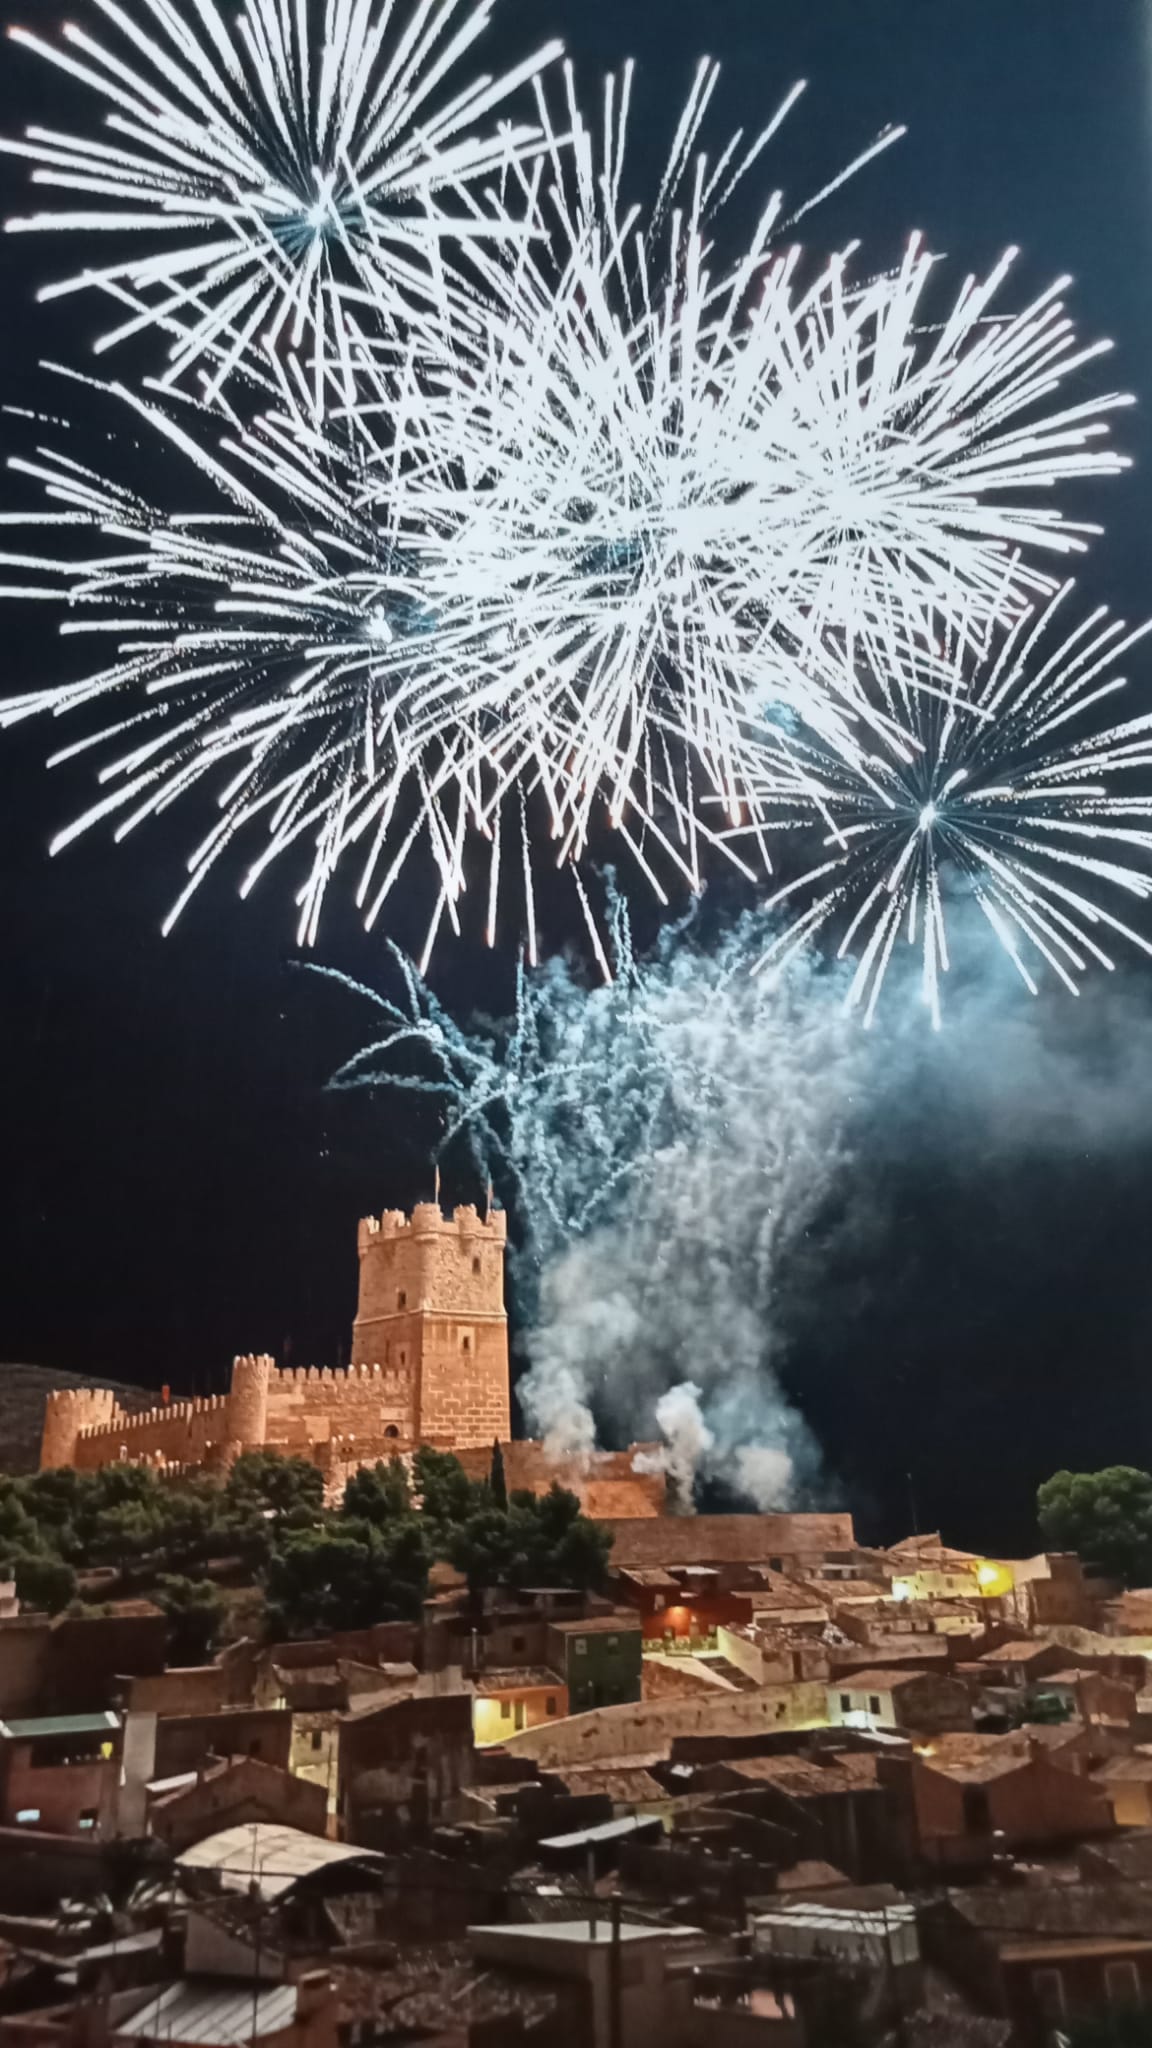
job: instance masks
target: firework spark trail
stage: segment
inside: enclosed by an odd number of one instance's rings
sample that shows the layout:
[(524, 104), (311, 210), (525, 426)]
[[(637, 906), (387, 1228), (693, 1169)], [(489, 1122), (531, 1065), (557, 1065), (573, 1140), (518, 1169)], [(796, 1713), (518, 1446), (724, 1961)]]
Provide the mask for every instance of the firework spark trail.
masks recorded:
[(246, 0), (238, 12), (197, 0), (194, 20), (166, 0), (135, 0), (134, 16), (113, 0), (91, 0), (113, 33), (109, 44), (70, 22), (62, 31), (63, 48), (19, 28), (11, 36), (93, 91), (108, 109), (105, 135), (94, 137), (39, 128), (0, 147), (34, 162), (34, 183), (71, 194), (81, 203), (9, 223), (10, 230), (95, 232), (149, 237), (149, 246), (45, 288), (46, 299), (98, 284), (126, 305), (127, 317), (101, 339), (101, 349), (153, 326), (174, 334), (168, 378), (211, 363), (210, 385), (219, 389), (255, 348), (312, 347), (318, 393), (334, 367), (349, 387), (357, 298), (367, 298), (378, 322), (421, 308), (442, 242), (523, 233), (525, 225), (461, 204), (447, 215), (442, 198), (462, 199), (469, 184), (501, 173), (540, 143), (532, 124), (503, 120), (490, 135), (477, 129), (561, 53), (554, 41), (501, 77), (459, 82), (459, 69), (491, 21), (493, 0), (421, 0), (403, 15), (393, 0), (325, 0), (322, 40), (306, 0)]
[(764, 951), (762, 969), (781, 964), (826, 927), (839, 933), (838, 956), (857, 962), (847, 999), (871, 1024), (899, 941), (921, 949), (921, 993), (937, 1028), (941, 1017), (941, 977), (950, 967), (946, 912), (951, 882), (978, 907), (1031, 993), (1043, 964), (1074, 994), (1091, 962), (1111, 970), (1116, 937), (1152, 956), (1152, 941), (1107, 904), (1117, 891), (1140, 904), (1152, 897), (1152, 713), (1116, 719), (1127, 684), (1118, 664), (1152, 628), (1151, 620), (1130, 631), (1100, 606), (1059, 636), (1073, 584), (1067, 582), (1044, 607), (1001, 624), (983, 655), (974, 658), (964, 632), (954, 634), (947, 651), (952, 687), (943, 698), (917, 692), (895, 671), (880, 671), (872, 681), (879, 698), (915, 739), (903, 753), (873, 753), (859, 770), (833, 754), (807, 751), (813, 801), (831, 825), (816, 861), (768, 899), (766, 912), (799, 911)]
[[(398, 955), (395, 996), (351, 986), (373, 1004), (380, 1029), (336, 1078), (335, 1086), (394, 1090), (428, 1100), (439, 1116), (441, 1160), (458, 1172), (463, 1151), (480, 1182), (491, 1176), (512, 1210), (520, 1239), (513, 1276), (527, 1335), (529, 1373), (518, 1389), (532, 1418), (557, 1453), (582, 1454), (596, 1438), (592, 1409), (624, 1438), (651, 1431), (660, 1398), (676, 1387), (677, 1399), (661, 1411), (680, 1483), (693, 1439), (706, 1469), (743, 1475), (744, 1487), (765, 1505), (780, 1504), (809, 1450), (771, 1369), (779, 1338), (779, 1295), (790, 1257), (832, 1186), (845, 1159), (843, 1127), (864, 1071), (866, 1042), (848, 1021), (834, 991), (803, 967), (787, 983), (756, 981), (746, 971), (770, 928), (757, 914), (705, 949), (686, 927), (667, 929), (651, 959), (632, 954), (626, 915), (617, 901), (613, 921), (614, 981), (589, 993), (561, 961), (520, 977), (516, 1017), (504, 1026), (460, 1030)], [(716, 1441), (706, 1455), (693, 1416)]]
[[(243, 888), (295, 848), (310, 862), (299, 897), (301, 940), (312, 942), (333, 877), (354, 862), (358, 903), (372, 924), (424, 849), (439, 884), (424, 957), (442, 926), (458, 931), (475, 841), (486, 845), (489, 938), (504, 890), (519, 885), (532, 955), (540, 818), (557, 866), (571, 868), (598, 957), (606, 955), (578, 865), (603, 824), (662, 903), (674, 886), (700, 890), (717, 855), (752, 880), (764, 871), (781, 805), (817, 811), (837, 831), (823, 758), (867, 783), (871, 760), (914, 753), (918, 694), (956, 688), (940, 633), (980, 648), (1001, 612), (1013, 617), (1050, 582), (1042, 556), (1082, 548), (1088, 532), (1050, 503), (1051, 487), (1123, 467), (1103, 438), (1117, 395), (1068, 403), (1065, 383), (1100, 351), (1078, 346), (1055, 286), (1017, 315), (996, 312), (1010, 258), (934, 316), (934, 264), (915, 237), (896, 275), (853, 286), (845, 257), (803, 279), (799, 254), (773, 255), (778, 235), (823, 195), (789, 212), (777, 192), (735, 260), (717, 257), (716, 214), (757, 165), (797, 99), (793, 90), (749, 143), (737, 133), (712, 157), (699, 146), (718, 68), (702, 64), (676, 129), (651, 217), (622, 200), (633, 75), (608, 82), (598, 128), (584, 121), (569, 70), (557, 116), (532, 61), (537, 122), (502, 158), (498, 193), (459, 186), (466, 220), (508, 228), (466, 280), (434, 237), (425, 253), (422, 310), (401, 325), (377, 272), (361, 279), (340, 404), (298, 355), (242, 349), (248, 382), (239, 412), (223, 389), (224, 329), (198, 332), (213, 401), (119, 397), (207, 478), (223, 509), (216, 519), (167, 511), (47, 449), (28, 465), (76, 528), (60, 552), (4, 554), (19, 593), (67, 599), (66, 632), (116, 641), (115, 657), (76, 683), (10, 700), (0, 722), (107, 701), (112, 720), (82, 747), (113, 741), (99, 800), (57, 843), (105, 817), (123, 835), (211, 777), (221, 816), (192, 856), (177, 912), (223, 856), (261, 832)], [(253, 61), (288, 133), (367, 152), (399, 122), (408, 141), (377, 164), (379, 194), (414, 133), (408, 96), (430, 93), (488, 19), (488, 0), (442, 45), (457, 0), (417, 0), (384, 87), (374, 76), (394, 14), (365, 0), (326, 0), (330, 36), (319, 69), (283, 0), (247, 0), (231, 81)], [(202, 34), (223, 50), (213, 0), (198, 0), (198, 29), (180, 25), (167, 0), (146, 0), (151, 16), (178, 44), (177, 79)], [(453, 137), (488, 108), (488, 86), (459, 100)], [(832, 190), (900, 133), (888, 130), (831, 181)], [(885, 695), (861, 684), (869, 670), (910, 678)], [(352, 27), (372, 19), (374, 36), (353, 65)], [(115, 0), (95, 1), (122, 30)]]

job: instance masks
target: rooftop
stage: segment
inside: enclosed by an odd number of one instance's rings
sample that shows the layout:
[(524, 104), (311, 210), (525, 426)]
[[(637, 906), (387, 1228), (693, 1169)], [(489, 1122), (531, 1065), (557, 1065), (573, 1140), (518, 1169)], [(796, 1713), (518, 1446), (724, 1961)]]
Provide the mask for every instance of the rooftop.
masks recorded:
[(107, 1711), (97, 1713), (0, 1720), (0, 1738), (15, 1740), (36, 1739), (55, 1736), (105, 1734), (118, 1731), (121, 1725), (119, 1715)]
[[(581, 1947), (610, 1947), (615, 1939), (615, 1932), (602, 1909), (593, 1924), (588, 1919), (475, 1926), (468, 1929), (469, 1939), (492, 1937), (512, 1941), (565, 1943)], [(701, 1930), (693, 1926), (676, 1924), (653, 1926), (622, 1922), (618, 1930), (621, 1943), (692, 1938), (699, 1939)]]
[(515, 1690), (538, 1689), (564, 1690), (564, 1680), (546, 1667), (527, 1666), (491, 1669), (477, 1675), (474, 1681), (477, 1693), (484, 1696)]
[(254, 1882), (265, 1896), (275, 1897), (318, 1870), (344, 1862), (367, 1861), (376, 1864), (382, 1860), (375, 1851), (321, 1839), (288, 1826), (248, 1821), (215, 1833), (184, 1850), (175, 1860), (182, 1870), (216, 1871), (223, 1886), (232, 1889), (248, 1889)]
[(554, 1631), (573, 1636), (592, 1633), (637, 1633), (641, 1626), (639, 1618), (633, 1610), (626, 1611), (607, 1615), (598, 1615), (584, 1620), (568, 1619), (550, 1621), (550, 1626)]
[(608, 1843), (625, 1839), (638, 1831), (662, 1826), (658, 1817), (627, 1816), (593, 1826), (542, 1839), (539, 1845), (541, 1849), (560, 1850), (594, 1846), (600, 1843)]
[(254, 1991), (249, 1985), (223, 1984), (214, 1979), (202, 1980), (191, 1978), (165, 1988), (128, 2019), (122, 2019), (114, 2030), (118, 2035), (188, 2044), (203, 2044), (203, 2048), (230, 2048), (281, 2031), (295, 2019), (297, 1994), (295, 1984), (273, 1986)]

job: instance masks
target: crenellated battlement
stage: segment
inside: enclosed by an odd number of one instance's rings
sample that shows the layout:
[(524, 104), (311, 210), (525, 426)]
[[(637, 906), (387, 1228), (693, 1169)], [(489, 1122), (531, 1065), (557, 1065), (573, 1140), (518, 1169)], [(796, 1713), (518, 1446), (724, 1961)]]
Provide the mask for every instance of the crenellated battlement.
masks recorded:
[(51, 1396), (46, 1408), (41, 1463), (90, 1470), (124, 1459), (165, 1469), (223, 1469), (244, 1451), (266, 1448), (310, 1458), (325, 1469), (359, 1455), (370, 1460), (425, 1442), (455, 1446), (485, 1446), (510, 1434), (507, 1335), (503, 1293), (507, 1224), (505, 1213), (462, 1204), (446, 1216), (437, 1203), (422, 1203), (408, 1216), (392, 1209), (359, 1225), (360, 1290), (349, 1366), (278, 1366), (269, 1354), (241, 1354), (234, 1359), (229, 1393), (157, 1403), (141, 1413), (125, 1412), (108, 1389), (65, 1390)]
[(381, 1239), (409, 1239), (433, 1237), (484, 1237), (503, 1246), (507, 1237), (507, 1217), (504, 1211), (492, 1207), (486, 1217), (482, 1217), (474, 1204), (463, 1204), (445, 1216), (438, 1203), (422, 1203), (415, 1206), (410, 1217), (398, 1210), (385, 1210), (379, 1217), (371, 1216), (361, 1219), (359, 1226), (359, 1248), (361, 1253)]

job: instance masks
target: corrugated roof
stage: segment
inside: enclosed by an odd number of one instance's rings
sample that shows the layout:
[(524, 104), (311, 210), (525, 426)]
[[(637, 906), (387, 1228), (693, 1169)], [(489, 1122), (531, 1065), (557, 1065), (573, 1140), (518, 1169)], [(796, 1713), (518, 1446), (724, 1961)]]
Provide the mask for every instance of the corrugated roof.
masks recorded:
[(624, 1839), (641, 1830), (652, 1830), (663, 1827), (658, 1817), (632, 1815), (590, 1827), (543, 1839), (538, 1843), (541, 1849), (566, 1850)]
[(241, 1823), (207, 1837), (183, 1851), (176, 1860), (180, 1868), (217, 1871), (222, 1884), (233, 1889), (247, 1889), (254, 1881), (265, 1897), (277, 1896), (296, 1882), (325, 1867), (348, 1861), (382, 1862), (377, 1852), (312, 1836), (294, 1828), (262, 1822)]
[(221, 1984), (215, 1980), (190, 1978), (168, 1987), (114, 2030), (122, 2038), (152, 2038), (207, 2048), (240, 2048), (243, 2043), (281, 2031), (295, 2019), (297, 1991), (294, 1984), (272, 1986), (254, 1991), (247, 1985)]
[(0, 1737), (11, 1739), (37, 1739), (44, 1737), (117, 1732), (121, 1727), (120, 1717), (113, 1713), (105, 1711), (100, 1713), (0, 1720)]

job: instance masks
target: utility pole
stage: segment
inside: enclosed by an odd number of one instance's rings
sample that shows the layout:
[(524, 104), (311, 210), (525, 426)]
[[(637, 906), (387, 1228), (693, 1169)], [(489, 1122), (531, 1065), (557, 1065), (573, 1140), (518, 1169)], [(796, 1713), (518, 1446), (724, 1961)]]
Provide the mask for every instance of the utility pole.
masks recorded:
[(621, 1941), (621, 1902), (619, 1892), (614, 1890), (610, 1900), (611, 1938), (609, 1953), (609, 2048), (624, 2048), (622, 1996)]

